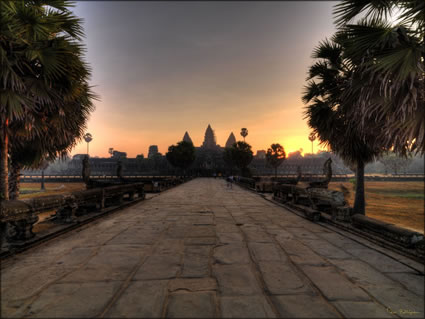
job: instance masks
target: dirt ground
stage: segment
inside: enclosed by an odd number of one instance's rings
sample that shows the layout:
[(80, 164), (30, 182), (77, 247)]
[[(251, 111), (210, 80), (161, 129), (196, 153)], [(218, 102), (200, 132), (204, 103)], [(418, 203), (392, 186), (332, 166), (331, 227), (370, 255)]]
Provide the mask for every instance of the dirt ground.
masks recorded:
[[(411, 182), (365, 181), (366, 215), (370, 217), (388, 222), (423, 233), (424, 233), (424, 182)], [(341, 191), (341, 184), (349, 190), (348, 200), (351, 207), (354, 202), (354, 185), (349, 182), (332, 182), (328, 185), (330, 189)]]

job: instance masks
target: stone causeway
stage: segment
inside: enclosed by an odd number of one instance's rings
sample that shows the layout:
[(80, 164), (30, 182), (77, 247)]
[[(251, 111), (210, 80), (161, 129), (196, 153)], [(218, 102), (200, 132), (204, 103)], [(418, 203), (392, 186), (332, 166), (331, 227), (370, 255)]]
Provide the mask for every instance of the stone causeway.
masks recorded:
[(5, 260), (1, 266), (1, 318), (152, 318), (156, 317), (189, 318), (415, 318), (424, 318), (424, 265), (385, 249), (355, 235), (322, 223), (314, 223), (252, 192), (235, 185), (230, 190), (223, 179), (197, 178), (63, 235)]

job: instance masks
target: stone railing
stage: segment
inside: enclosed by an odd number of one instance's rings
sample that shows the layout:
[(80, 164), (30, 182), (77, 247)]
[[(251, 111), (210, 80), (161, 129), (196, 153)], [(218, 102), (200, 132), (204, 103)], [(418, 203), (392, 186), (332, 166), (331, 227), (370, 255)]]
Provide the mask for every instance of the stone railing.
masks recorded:
[(244, 177), (238, 176), (237, 175), (234, 179), (236, 184), (237, 184), (243, 187), (253, 190), (255, 190), (255, 187), (256, 183), (255, 179), (251, 178)]
[(88, 184), (88, 188), (92, 188), (103, 187), (126, 184), (128, 183), (141, 182), (144, 184), (144, 189), (145, 193), (157, 193), (165, 190), (185, 182), (191, 179), (191, 177), (175, 177), (171, 176), (163, 177), (148, 177), (144, 178), (138, 177), (133, 177), (124, 177), (121, 181), (110, 179), (101, 179), (91, 178)]
[(104, 208), (112, 206), (119, 206), (125, 200), (131, 201), (136, 198), (141, 199), (145, 199), (144, 187), (144, 183), (132, 183), (101, 188), (97, 188), (80, 191), (76, 191), (68, 194), (43, 196), (25, 200), (18, 200), (2, 201), (0, 204), (0, 227), (2, 243), (8, 243), (28, 240), (35, 236), (33, 232), (33, 226), (39, 219), (39, 215), (47, 212), (51, 212), (51, 220), (57, 223), (69, 224), (75, 222), (77, 218), (90, 212), (101, 212)]
[(402, 247), (412, 248), (416, 251), (416, 255), (424, 256), (424, 235), (395, 225), (358, 214), (354, 214), (353, 209), (347, 205), (341, 192), (331, 190), (316, 188), (305, 188), (293, 185), (277, 185), (274, 190), (273, 199), (303, 213), (309, 220), (329, 222), (335, 225), (361, 233), (371, 237), (376, 236), (387, 242), (392, 242)]
[(163, 191), (175, 186), (176, 186), (190, 180), (192, 178), (190, 177), (167, 177), (169, 178), (157, 179), (153, 179), (149, 181), (144, 182), (145, 184), (145, 192), (151, 192), (155, 193)]
[(400, 244), (406, 247), (413, 247), (419, 244), (424, 242), (424, 235), (404, 228), (402, 228), (390, 223), (378, 220), (360, 214), (356, 214), (351, 217), (353, 225), (358, 228), (365, 230), (370, 231), (388, 239), (389, 240)]
[(276, 185), (274, 189), (273, 196), (274, 200), (284, 203), (289, 202), (306, 206), (323, 211), (324, 212), (335, 215), (338, 208), (346, 207), (346, 202), (342, 192), (320, 188), (305, 187), (287, 184)]

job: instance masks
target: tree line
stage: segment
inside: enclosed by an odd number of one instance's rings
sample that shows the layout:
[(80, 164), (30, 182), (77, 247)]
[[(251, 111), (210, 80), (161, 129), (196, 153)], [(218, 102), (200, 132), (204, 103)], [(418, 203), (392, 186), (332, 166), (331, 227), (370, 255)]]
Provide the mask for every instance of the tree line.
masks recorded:
[[(251, 173), (248, 167), (253, 158), (252, 146), (244, 141), (238, 141), (230, 147), (225, 147), (222, 153), (222, 158), (227, 166), (227, 174), (232, 175), (238, 170), (242, 176), (250, 177)], [(169, 146), (166, 158), (171, 165), (179, 169), (186, 175), (187, 171), (194, 162), (196, 158), (194, 145), (190, 142), (185, 141), (181, 141), (174, 145)], [(286, 154), (283, 147), (279, 144), (272, 144), (268, 149), (266, 155), (266, 160), (269, 165), (274, 168), (276, 177), (277, 175), (277, 169), (283, 162), (286, 158)], [(245, 136), (241, 135), (245, 138), (247, 134), (243, 129)]]

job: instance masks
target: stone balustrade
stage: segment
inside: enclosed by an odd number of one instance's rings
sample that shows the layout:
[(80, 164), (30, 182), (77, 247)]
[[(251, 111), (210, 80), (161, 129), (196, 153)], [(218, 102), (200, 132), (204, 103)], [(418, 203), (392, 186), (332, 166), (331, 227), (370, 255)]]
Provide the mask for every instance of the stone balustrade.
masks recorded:
[(191, 177), (176, 177), (169, 176), (165, 177), (148, 177), (150, 178), (136, 177), (132, 178), (132, 177), (125, 178), (120, 182), (110, 179), (90, 179), (88, 186), (90, 188), (94, 188), (118, 185), (122, 185), (123, 183), (127, 183), (142, 182), (144, 185), (144, 189), (145, 193), (158, 193), (187, 181), (191, 179)]
[(385, 240), (398, 244), (407, 248), (415, 248), (420, 247), (423, 252), (424, 238), (422, 234), (382, 221), (358, 214), (353, 214), (353, 209), (347, 205), (341, 192), (319, 188), (305, 188), (293, 185), (287, 185), (278, 185), (274, 188), (273, 199), (278, 202), (285, 204), (299, 211), (303, 212), (306, 217), (311, 220), (316, 221), (320, 220), (320, 212), (329, 214), (332, 221), (340, 222), (344, 223), (353, 230), (357, 229), (373, 235), (378, 236)]
[(419, 244), (424, 242), (424, 235), (414, 231), (408, 229), (402, 228), (390, 223), (378, 220), (360, 214), (356, 214), (351, 217), (354, 226), (364, 230), (370, 231), (388, 239), (401, 245), (407, 247), (413, 247)]
[(102, 188), (97, 188), (80, 191), (76, 191), (68, 194), (43, 196), (24, 200), (18, 200), (2, 201), (0, 204), (0, 227), (2, 243), (7, 242), (22, 241), (30, 239), (35, 236), (33, 229), (34, 224), (39, 220), (39, 215), (50, 211), (52, 220), (58, 223), (71, 223), (75, 221), (77, 217), (92, 211), (100, 211), (106, 207), (119, 205), (125, 200), (134, 200), (136, 196), (140, 199), (145, 199), (144, 183), (133, 183), (131, 184), (116, 185)]
[(255, 179), (251, 178), (244, 177), (238, 176), (235, 177), (235, 182), (239, 185), (243, 187), (248, 188), (254, 190), (255, 190), (256, 184), (256, 183)]

